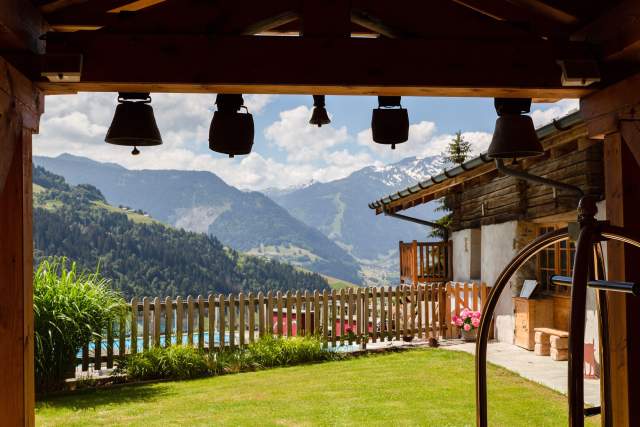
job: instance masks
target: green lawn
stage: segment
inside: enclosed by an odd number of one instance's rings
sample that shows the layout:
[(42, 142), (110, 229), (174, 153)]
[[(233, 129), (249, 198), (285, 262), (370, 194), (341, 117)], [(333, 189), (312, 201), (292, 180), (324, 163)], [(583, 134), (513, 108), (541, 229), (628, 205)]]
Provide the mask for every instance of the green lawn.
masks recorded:
[[(394, 425), (475, 426), (473, 358), (468, 354), (443, 350), (421, 349), (406, 352), (364, 357), (347, 360), (179, 382), (170, 382), (82, 392), (48, 399), (37, 404), (36, 421), (39, 426), (96, 426), (134, 425), (138, 426), (217, 425), (293, 425), (298, 426), (321, 425)], [(562, 426), (567, 424), (565, 397), (498, 367), (490, 366), (490, 425), (495, 426)]]

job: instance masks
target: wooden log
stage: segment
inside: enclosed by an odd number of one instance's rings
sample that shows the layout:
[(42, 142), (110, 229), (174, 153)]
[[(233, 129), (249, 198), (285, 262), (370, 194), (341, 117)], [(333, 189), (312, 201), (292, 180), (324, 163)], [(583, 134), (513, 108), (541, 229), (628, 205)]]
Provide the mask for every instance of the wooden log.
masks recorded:
[(84, 372), (88, 371), (89, 367), (89, 348), (88, 344), (84, 344), (82, 348), (82, 357), (81, 368), (83, 372)]
[(226, 321), (225, 319), (226, 315), (225, 298), (223, 294), (220, 294), (218, 298), (219, 300), (219, 349), (224, 351), (226, 338), (225, 333), (225, 325)]
[(94, 339), (94, 370), (99, 371), (102, 369), (102, 334), (101, 334)]
[(126, 353), (126, 315), (123, 314), (119, 320), (118, 325), (119, 323), (119, 333), (118, 354), (119, 357), (123, 357)]
[(134, 296), (131, 301), (131, 313), (130, 336), (130, 341), (131, 343), (130, 354), (137, 354), (138, 344), (138, 299)]
[(424, 290), (424, 286), (422, 285), (417, 287), (416, 299), (417, 311), (417, 339), (423, 339), (424, 335), (423, 324), (423, 308)]
[(265, 302), (263, 293), (259, 291), (258, 296), (258, 321), (259, 337), (264, 337), (266, 328), (265, 315)]
[(535, 344), (549, 345), (550, 343), (550, 335), (547, 333), (540, 331), (536, 331), (534, 334), (534, 340)]
[(286, 336), (291, 338), (292, 334), (292, 329), (293, 307), (293, 297), (290, 289), (286, 294)]
[(332, 289), (331, 294), (332, 305), (331, 316), (331, 330), (332, 332), (331, 337), (332, 347), (335, 347), (337, 342), (337, 334), (338, 336), (337, 326), (339, 317), (338, 312), (338, 300), (337, 302), (338, 294), (335, 289)]
[(378, 336), (378, 309), (377, 305), (378, 301), (378, 296), (377, 287), (371, 287), (371, 308), (372, 330), (372, 342), (377, 342)]
[(246, 328), (245, 324), (246, 320), (245, 315), (245, 298), (244, 293), (241, 292), (239, 295), (238, 302), (239, 307), (238, 324), (239, 340), (239, 344), (242, 348), (245, 344), (245, 332)]
[(199, 295), (197, 300), (198, 308), (198, 348), (203, 351), (204, 345), (205, 337), (204, 339), (205, 327), (205, 301), (203, 296)]
[(340, 290), (339, 299), (340, 303), (339, 307), (340, 313), (340, 345), (344, 345), (344, 339), (346, 328), (346, 318), (347, 308), (345, 298), (346, 300), (346, 294), (344, 288)]
[(553, 335), (549, 337), (549, 339), (550, 347), (553, 348), (561, 350), (566, 349), (568, 349), (568, 337), (562, 337)]
[(328, 348), (329, 334), (329, 298), (327, 290), (325, 289), (322, 294), (322, 320), (321, 322), (322, 326), (323, 344), (324, 348)]
[(396, 287), (395, 292), (395, 339), (400, 341), (401, 337), (401, 309), (402, 291), (402, 285)]
[(550, 351), (549, 355), (550, 355), (552, 360), (557, 361), (563, 361), (568, 360), (568, 349), (559, 349), (551, 348)]
[(177, 296), (176, 299), (176, 345), (182, 345), (183, 341), (183, 332), (184, 306), (183, 301), (181, 296)]
[(452, 338), (453, 336), (451, 320), (451, 296), (452, 290), (451, 283), (447, 281), (444, 294), (445, 296), (445, 321), (444, 319), (445, 334), (446, 338)]
[(113, 324), (112, 322), (108, 322), (107, 327), (107, 358), (106, 362), (107, 366), (107, 370), (113, 368), (113, 346), (114, 342), (113, 329)]
[(283, 306), (282, 295), (280, 291), (277, 291), (276, 295), (277, 317), (277, 321), (276, 328), (278, 338), (283, 336)]
[(268, 291), (266, 299), (265, 328), (266, 326), (265, 333), (270, 336), (274, 334), (273, 321), (273, 296), (271, 291)]
[(249, 326), (249, 343), (254, 343), (255, 339), (255, 316), (256, 310), (254, 294), (251, 291), (248, 295), (248, 304)]
[(142, 332), (143, 338), (143, 350), (147, 350), (149, 347), (149, 305), (150, 305), (148, 297), (144, 297), (143, 300), (143, 334)]
[(229, 312), (229, 346), (233, 349), (236, 345), (235, 335), (236, 317), (236, 306), (235, 297), (233, 294), (229, 294), (228, 300), (229, 300), (228, 308)]
[(208, 349), (211, 354), (215, 349), (215, 337), (216, 327), (215, 329), (216, 321), (216, 303), (214, 294), (209, 294), (207, 307), (208, 309)]
[(193, 346), (194, 322), (194, 303), (193, 298), (190, 294), (187, 298), (187, 343), (189, 346)]
[(314, 324), (313, 329), (314, 327), (313, 335), (320, 335), (321, 333), (320, 317), (321, 313), (320, 302), (320, 295), (318, 291), (319, 290), (315, 290), (313, 295), (314, 311)]
[(305, 329), (305, 323), (303, 319), (304, 317), (304, 306), (302, 293), (298, 289), (295, 294), (296, 300), (296, 336), (303, 336)]
[(314, 316), (311, 313), (311, 308), (312, 304), (311, 299), (311, 295), (308, 291), (304, 291), (304, 334), (307, 336), (311, 336), (312, 332), (311, 331), (311, 316)]
[(173, 312), (172, 299), (168, 295), (165, 299), (165, 305), (164, 303), (165, 311), (165, 333), (164, 331), (165, 339), (165, 347), (168, 347), (172, 345), (172, 340), (173, 318)]
[(534, 346), (534, 354), (537, 355), (542, 356), (546, 356), (550, 355), (550, 348), (549, 344), (537, 343)]
[(154, 297), (153, 321), (153, 345), (159, 348), (160, 344), (160, 330), (161, 308), (161, 303), (159, 297)]

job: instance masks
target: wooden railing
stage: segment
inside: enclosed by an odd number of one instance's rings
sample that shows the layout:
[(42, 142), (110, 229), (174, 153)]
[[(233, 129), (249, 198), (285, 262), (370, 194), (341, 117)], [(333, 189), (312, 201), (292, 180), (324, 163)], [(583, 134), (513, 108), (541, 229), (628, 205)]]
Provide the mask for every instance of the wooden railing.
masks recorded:
[(214, 295), (171, 299), (150, 298), (132, 299), (127, 316), (106, 329), (103, 339), (84, 347), (79, 362), (83, 370), (113, 367), (117, 357), (142, 351), (153, 347), (179, 344), (196, 346), (206, 351), (218, 351), (223, 348), (245, 346), (265, 335), (284, 336), (318, 335), (322, 338), (325, 348), (402, 339), (407, 336), (419, 339), (459, 337), (459, 331), (451, 323), (451, 317), (466, 307), (479, 310), (486, 299), (487, 288), (484, 284), (434, 283), (425, 285), (372, 288), (352, 288), (336, 291), (283, 293)]
[(421, 283), (444, 282), (448, 281), (452, 279), (452, 246), (450, 241), (446, 242), (419, 242), (415, 241), (408, 243), (401, 242), (399, 243), (400, 263), (400, 279), (402, 283), (416, 284)]

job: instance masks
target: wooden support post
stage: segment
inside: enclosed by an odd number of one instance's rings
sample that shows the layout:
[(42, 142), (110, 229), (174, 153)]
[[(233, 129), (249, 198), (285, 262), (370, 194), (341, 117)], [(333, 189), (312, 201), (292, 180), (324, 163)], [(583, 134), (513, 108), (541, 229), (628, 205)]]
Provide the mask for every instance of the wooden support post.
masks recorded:
[[(640, 300), (631, 296), (608, 292), (607, 299), (609, 315), (609, 328), (608, 333), (610, 348), (610, 358), (611, 412), (613, 425), (620, 426), (640, 425), (640, 408), (634, 404), (640, 394), (640, 338), (629, 325), (635, 324), (635, 318), (640, 309)], [(619, 132), (605, 136), (604, 153), (606, 209), (607, 219), (614, 225), (637, 229), (640, 224), (638, 213), (640, 206), (640, 187), (637, 185), (640, 167)], [(608, 279), (617, 280), (640, 281), (640, 266), (637, 261), (640, 257), (640, 250), (620, 243), (608, 241), (607, 246)]]
[(0, 58), (0, 159), (0, 228), (0, 287), (3, 297), (0, 304), (0, 388), (2, 395), (0, 402), (0, 417), (3, 425), (19, 426), (33, 426), (35, 401), (34, 380), (33, 303), (33, 254), (32, 231), (32, 133), (36, 132), (43, 99), (27, 79)]

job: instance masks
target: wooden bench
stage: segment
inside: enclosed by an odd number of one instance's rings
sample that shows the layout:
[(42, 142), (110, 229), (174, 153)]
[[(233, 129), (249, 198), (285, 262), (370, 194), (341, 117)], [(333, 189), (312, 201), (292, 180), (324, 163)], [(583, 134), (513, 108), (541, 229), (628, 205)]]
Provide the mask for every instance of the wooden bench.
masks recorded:
[(566, 331), (550, 328), (535, 328), (535, 346), (534, 350), (536, 355), (550, 355), (553, 360), (559, 361), (568, 360), (568, 341), (569, 333)]

